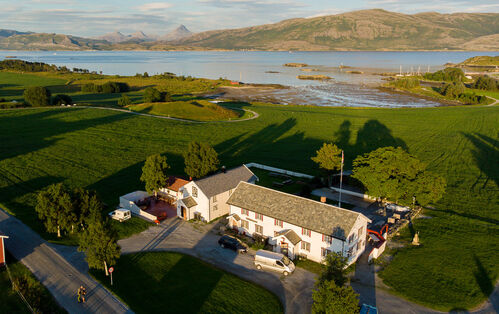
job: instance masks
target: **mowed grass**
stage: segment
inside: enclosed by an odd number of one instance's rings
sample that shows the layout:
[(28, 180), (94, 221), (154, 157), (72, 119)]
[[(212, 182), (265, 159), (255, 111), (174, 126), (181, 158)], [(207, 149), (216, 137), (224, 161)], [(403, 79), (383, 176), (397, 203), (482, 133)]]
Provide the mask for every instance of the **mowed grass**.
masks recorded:
[(177, 253), (165, 252), (153, 252), (124, 255), (118, 261), (113, 274), (113, 286), (111, 286), (109, 278), (101, 271), (92, 271), (93, 276), (127, 303), (134, 312), (139, 313), (282, 313), (283, 309), (277, 297), (267, 290), (207, 264), (193, 257)]
[[(325, 140), (334, 142), (345, 150), (346, 169), (351, 168), (351, 161), (358, 155), (385, 146), (402, 146), (429, 165), (429, 169), (445, 177), (448, 184), (444, 198), (435, 205), (436, 210), (426, 210), (424, 214), (433, 218), (415, 220), (414, 227), (420, 234), (422, 246), (401, 249), (381, 275), (388, 284), (404, 297), (438, 309), (471, 308), (486, 299), (499, 275), (499, 157), (499, 107), (458, 107), (415, 109), (365, 109), (249, 104), (245, 107), (260, 113), (259, 119), (234, 123), (195, 124), (95, 109), (69, 108), (0, 111), (0, 204), (47, 238), (34, 212), (36, 191), (56, 182), (97, 190), (102, 199), (110, 206), (118, 204), (118, 196), (144, 187), (139, 180), (143, 163), (146, 157), (154, 153), (165, 153), (171, 166), (170, 174), (185, 175), (182, 154), (190, 141), (195, 140), (211, 144), (219, 152), (221, 164), (231, 167), (245, 163), (254, 162), (305, 173), (320, 174), (310, 158)], [(410, 241), (410, 232), (405, 232), (401, 238)]]
[(202, 100), (198, 100), (165, 102), (161, 103), (147, 103), (135, 105), (128, 107), (133, 111), (151, 114), (198, 121), (214, 121), (231, 120), (236, 119), (243, 115), (243, 112), (238, 110), (229, 109), (207, 100)]

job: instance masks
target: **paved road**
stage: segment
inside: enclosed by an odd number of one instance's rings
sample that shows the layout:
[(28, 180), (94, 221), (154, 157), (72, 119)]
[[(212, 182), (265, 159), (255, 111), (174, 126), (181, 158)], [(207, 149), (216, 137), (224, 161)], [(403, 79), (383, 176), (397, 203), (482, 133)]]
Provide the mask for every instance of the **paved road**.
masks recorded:
[(259, 284), (277, 295), (285, 307), (287, 313), (309, 313), (312, 302), (311, 294), (315, 281), (315, 275), (309, 272), (299, 268), (290, 276), (286, 277), (276, 273), (256, 270), (253, 263), (255, 253), (251, 251), (247, 254), (238, 254), (231, 250), (220, 248), (217, 242), (219, 237), (215, 232), (220, 225), (196, 225), (172, 217), (159, 226), (154, 226), (143, 232), (118, 242), (122, 249), (122, 253), (129, 253), (147, 251), (174, 251), (194, 256), (251, 282)]
[[(0, 210), (0, 231), (10, 237), (5, 242), (6, 247), (13, 256), (27, 266), (30, 270), (52, 294), (60, 305), (70, 313), (133, 313), (128, 308), (101, 285), (91, 278), (84, 269), (88, 269), (81, 254), (73, 254), (77, 262), (77, 267), (73, 266), (54, 249), (56, 246), (50, 245), (37, 234), (17, 219)], [(82, 283), (87, 289), (87, 302), (83, 304), (77, 304), (76, 291)], [(75, 251), (75, 248), (66, 248), (67, 251)]]

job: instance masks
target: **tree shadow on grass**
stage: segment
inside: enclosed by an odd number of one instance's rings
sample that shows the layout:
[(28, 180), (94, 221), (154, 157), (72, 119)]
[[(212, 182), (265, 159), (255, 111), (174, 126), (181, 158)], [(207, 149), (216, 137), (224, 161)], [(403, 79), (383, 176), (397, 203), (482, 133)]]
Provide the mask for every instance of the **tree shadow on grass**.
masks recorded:
[(473, 253), (473, 258), (475, 262), (477, 269), (478, 270), (474, 272), (474, 276), (484, 296), (488, 298), (489, 296), (492, 292), (494, 288), (494, 285), (492, 280), (489, 276), (486, 269), (485, 268), (478, 257), (474, 254)]
[[(492, 179), (496, 185), (499, 185), (499, 140), (487, 136), (482, 134), (470, 133), (462, 133), (476, 148), (472, 152), (476, 166), (487, 176), (483, 184), (483, 186), (487, 185), (489, 179)], [(499, 139), (499, 133), (498, 136)]]
[[(126, 113), (115, 113), (96, 118), (82, 119), (74, 121), (68, 121), (56, 116), (60, 114), (66, 114), (65, 110), (81, 110), (73, 108), (69, 109), (57, 109), (55, 108), (51, 110), (35, 111), (23, 111), (23, 114), (17, 115), (0, 115), (0, 161), (40, 150), (56, 143), (58, 141), (54, 137), (70, 132), (82, 130), (104, 124), (112, 123), (129, 118), (133, 116)], [(72, 114), (77, 112), (71, 111)]]

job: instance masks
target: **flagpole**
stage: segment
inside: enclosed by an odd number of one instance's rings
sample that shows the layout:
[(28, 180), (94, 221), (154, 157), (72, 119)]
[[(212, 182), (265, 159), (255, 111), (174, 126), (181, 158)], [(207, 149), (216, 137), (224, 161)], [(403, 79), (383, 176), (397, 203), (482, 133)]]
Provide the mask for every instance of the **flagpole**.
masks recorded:
[(340, 176), (340, 186), (339, 199), (339, 203), (338, 207), (341, 207), (341, 203), (342, 189), (342, 181), (343, 173), (344, 157), (344, 152), (342, 149), (341, 169)]

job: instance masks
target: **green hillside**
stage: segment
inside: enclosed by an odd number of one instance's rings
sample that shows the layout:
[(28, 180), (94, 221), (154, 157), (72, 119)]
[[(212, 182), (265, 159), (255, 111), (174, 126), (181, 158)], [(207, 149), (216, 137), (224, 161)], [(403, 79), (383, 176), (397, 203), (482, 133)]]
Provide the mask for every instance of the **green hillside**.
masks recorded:
[(499, 50), (499, 40), (491, 41), (470, 47), (465, 47), (467, 42), (471, 40), (477, 40), (483, 36), (497, 35), (499, 31), (499, 14), (487, 14), (483, 13), (471, 14), (458, 13), (454, 14), (424, 13), (409, 15), (376, 9), (351, 12), (342, 14), (303, 19), (292, 19), (273, 24), (238, 29), (203, 32), (184, 39), (178, 42), (187, 45), (225, 49), (297, 50), (429, 50), (458, 49)]

